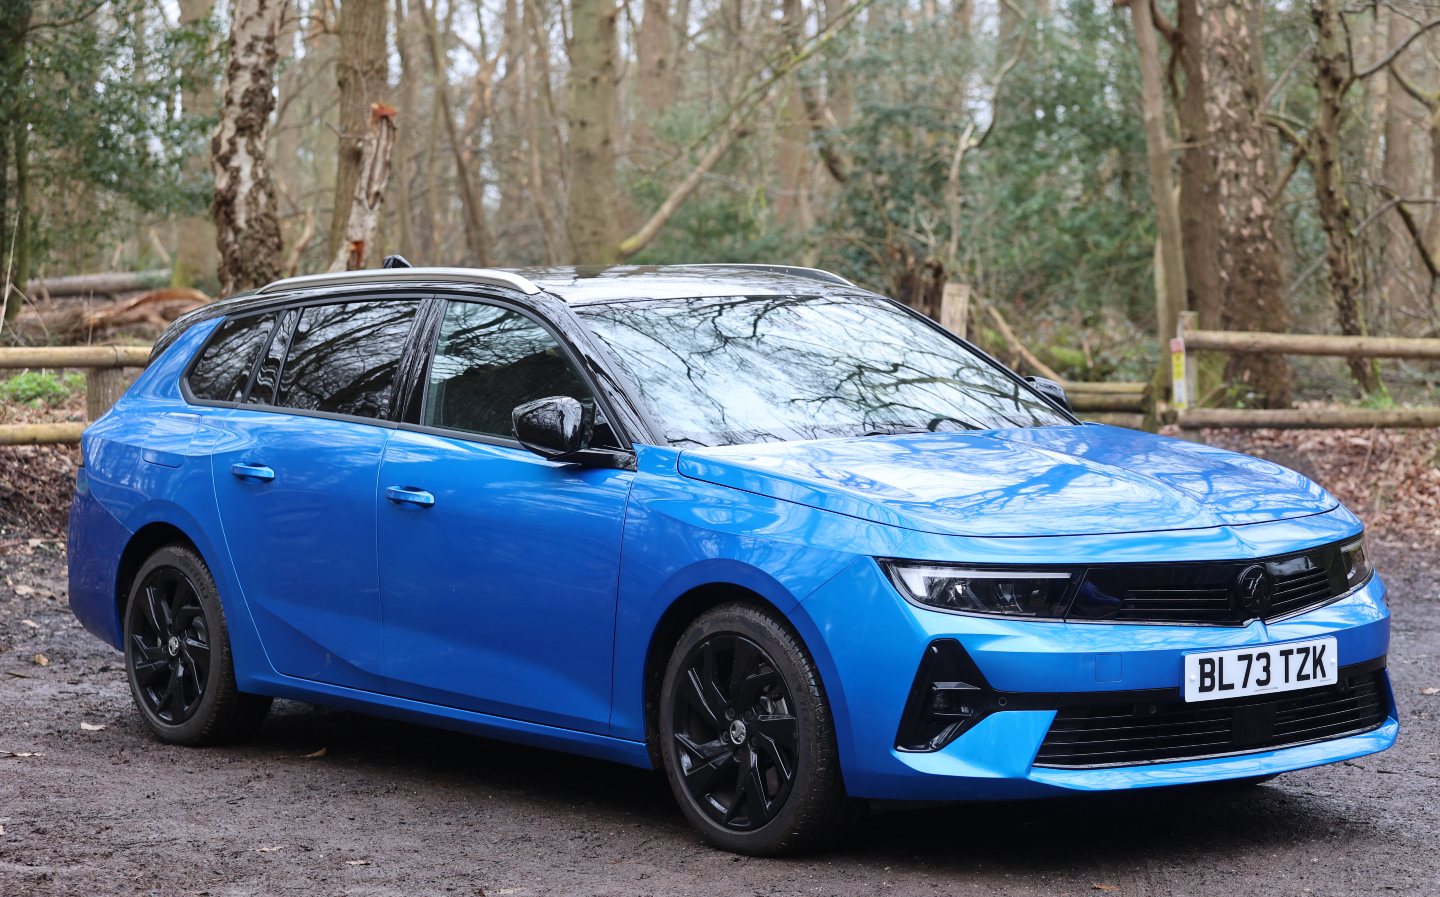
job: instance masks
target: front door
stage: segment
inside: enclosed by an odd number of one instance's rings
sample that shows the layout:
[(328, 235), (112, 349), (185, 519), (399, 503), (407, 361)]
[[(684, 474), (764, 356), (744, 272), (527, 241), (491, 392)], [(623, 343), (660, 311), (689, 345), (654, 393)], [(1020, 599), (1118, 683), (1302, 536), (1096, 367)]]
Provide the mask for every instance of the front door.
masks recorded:
[(418, 299), (384, 299), (313, 305), (284, 313), (237, 409), (216, 424), (223, 430), (213, 453), (213, 475), (223, 530), (239, 581), (269, 657), (277, 672), (301, 678), (374, 691), (381, 690), (381, 616), (376, 549), (376, 482), (385, 445), (394, 428), (388, 419), (397, 368), (419, 305)]
[[(591, 392), (564, 351), (544, 328), (519, 312), (483, 303), (457, 301), (449, 303), (430, 369), (421, 429), (396, 431), (386, 447), (380, 473), (379, 530), (380, 578), (385, 624), (384, 673), (393, 691), (419, 700), (596, 733), (608, 732), (617, 580), (625, 509), (632, 473), (547, 461), (519, 447), (511, 431), (510, 410), (531, 399), (562, 395), (592, 402)], [(597, 427), (596, 445), (614, 439), (604, 424)]]

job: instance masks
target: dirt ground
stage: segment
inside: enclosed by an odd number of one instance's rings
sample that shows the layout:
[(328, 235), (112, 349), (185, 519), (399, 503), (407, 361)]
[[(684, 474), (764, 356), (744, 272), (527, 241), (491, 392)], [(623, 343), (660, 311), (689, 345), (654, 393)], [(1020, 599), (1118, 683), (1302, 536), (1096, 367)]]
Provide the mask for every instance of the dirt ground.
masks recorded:
[(1440, 686), (1440, 562), (1434, 542), (1378, 541), (1372, 547), (1389, 587), (1394, 619), (1391, 668), (1402, 718), (1400, 742), (1390, 752), (1341, 765), (1297, 772), (1248, 790), (1205, 788), (1000, 804), (973, 804), (876, 816), (830, 853), (785, 860), (742, 859), (710, 849), (690, 830), (660, 774), (292, 702), (280, 702), (256, 738), (239, 746), (190, 750), (160, 745), (145, 730), (124, 683), (120, 655), (82, 630), (66, 607), (63, 543), (15, 542), (13, 531), (0, 548), (0, 752), (0, 887), (0, 894), (373, 895), (693, 894), (698, 895), (956, 894), (1077, 895), (1440, 894), (1440, 696), (1421, 693)]

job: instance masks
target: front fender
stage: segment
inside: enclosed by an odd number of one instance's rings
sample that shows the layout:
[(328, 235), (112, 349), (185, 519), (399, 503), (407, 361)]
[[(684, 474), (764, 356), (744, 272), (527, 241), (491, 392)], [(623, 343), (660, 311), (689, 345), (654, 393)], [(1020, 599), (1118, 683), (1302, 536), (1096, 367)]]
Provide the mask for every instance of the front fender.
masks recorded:
[(719, 584), (738, 586), (756, 593), (796, 621), (813, 653), (818, 649), (813, 636), (793, 613), (801, 601), (864, 554), (893, 552), (905, 535), (902, 530), (683, 477), (676, 470), (677, 451), (640, 446), (637, 471), (628, 505), (618, 595), (611, 735), (639, 741), (645, 738), (644, 686), (648, 653), (659, 622), (673, 603), (695, 588)]

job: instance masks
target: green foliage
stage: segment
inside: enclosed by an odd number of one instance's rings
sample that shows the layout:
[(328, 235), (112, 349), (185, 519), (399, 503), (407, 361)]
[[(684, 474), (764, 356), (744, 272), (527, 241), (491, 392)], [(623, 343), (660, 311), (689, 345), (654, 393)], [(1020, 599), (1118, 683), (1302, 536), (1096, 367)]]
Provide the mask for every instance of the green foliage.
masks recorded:
[[(985, 144), (968, 152), (960, 177), (958, 253), (948, 259), (953, 216), (946, 200), (953, 154), (973, 115), (967, 97), (990, 79), (1018, 45), (991, 42), (996, 58), (976, 57), (977, 44), (958, 38), (938, 21), (908, 29), (897, 14), (888, 32), (868, 38), (851, 65), (857, 101), (855, 123), (844, 133), (856, 170), (842, 190), (839, 215), (849, 240), (837, 250), (846, 274), (874, 281), (873, 271), (907, 258), (934, 259), (962, 272), (986, 295), (1032, 307), (1119, 308), (1137, 322), (1153, 315), (1153, 222), (1145, 169), (1145, 142), (1139, 113), (1137, 65), (1123, 14), (1093, 0), (1061, 0), (1046, 23), (1026, 22), (1019, 63), (1003, 78), (994, 107), (999, 117)], [(991, 125), (983, 117), (973, 122), (977, 138)]]
[(54, 404), (63, 401), (78, 392), (84, 390), (86, 382), (84, 375), (76, 372), (65, 373), (58, 376), (51, 372), (33, 371), (24, 371), (5, 380), (0, 380), (0, 401), (33, 405)]
[[(29, 0), (0, 0), (0, 17), (32, 16), (10, 58), (16, 64), (0, 73), (0, 103), (7, 112), (0, 117), (29, 131), (31, 217), (37, 219), (31, 257), (38, 268), (47, 254), (79, 248), (81, 253), (93, 252), (101, 233), (114, 228), (117, 218), (195, 214), (205, 208), (211, 188), (208, 177), (187, 173), (192, 158), (204, 158), (215, 121), (213, 109), (176, 109), (181, 91), (213, 82), (224, 63), (214, 21), (170, 28), (146, 0), (57, 0), (29, 9)], [(8, 220), (13, 220), (14, 197), (9, 197)], [(11, 128), (4, 128), (3, 139), (14, 140)]]

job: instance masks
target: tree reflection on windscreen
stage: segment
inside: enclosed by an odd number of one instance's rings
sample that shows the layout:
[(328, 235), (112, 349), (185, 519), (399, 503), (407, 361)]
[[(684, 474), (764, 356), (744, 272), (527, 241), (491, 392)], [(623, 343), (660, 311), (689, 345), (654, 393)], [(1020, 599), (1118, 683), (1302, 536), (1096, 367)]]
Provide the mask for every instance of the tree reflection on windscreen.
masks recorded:
[(576, 308), (591, 329), (611, 347), (631, 374), (671, 443), (717, 445), (827, 438), (902, 432), (1064, 425), (1070, 423), (1043, 401), (956, 342), (881, 299), (855, 296), (732, 297), (625, 302)]

